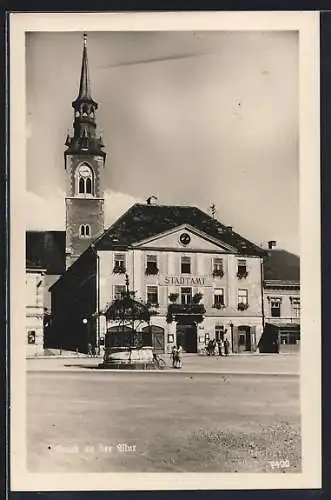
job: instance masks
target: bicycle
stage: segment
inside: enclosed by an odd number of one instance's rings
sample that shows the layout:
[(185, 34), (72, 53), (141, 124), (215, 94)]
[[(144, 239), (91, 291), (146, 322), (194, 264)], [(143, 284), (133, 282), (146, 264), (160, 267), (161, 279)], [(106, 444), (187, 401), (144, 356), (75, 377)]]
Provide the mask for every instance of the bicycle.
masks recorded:
[(160, 369), (164, 369), (166, 367), (166, 363), (165, 362), (157, 353), (153, 353), (153, 362), (156, 368)]

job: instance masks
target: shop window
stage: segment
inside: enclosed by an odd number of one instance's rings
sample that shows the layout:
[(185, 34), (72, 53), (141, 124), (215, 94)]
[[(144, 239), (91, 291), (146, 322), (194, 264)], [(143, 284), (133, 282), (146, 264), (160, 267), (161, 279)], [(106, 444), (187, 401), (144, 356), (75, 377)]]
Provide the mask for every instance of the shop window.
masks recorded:
[(294, 345), (299, 343), (300, 339), (300, 333), (298, 332), (281, 332), (280, 335), (280, 343), (284, 345), (284, 344), (289, 345)]
[(118, 274), (124, 274), (126, 271), (125, 258), (125, 254), (120, 253), (116, 253), (114, 256), (114, 264), (113, 273)]
[(158, 274), (159, 270), (157, 264), (157, 256), (155, 255), (147, 255), (146, 260), (146, 265), (145, 274), (148, 275), (154, 275)]
[(114, 300), (117, 300), (122, 298), (125, 293), (126, 289), (125, 285), (114, 285)]
[(192, 288), (190, 287), (182, 287), (181, 290), (181, 303), (184, 304), (191, 304), (192, 302)]
[(216, 277), (223, 277), (224, 273), (223, 264), (223, 259), (221, 258), (213, 258), (213, 276)]
[(220, 309), (225, 306), (224, 297), (224, 289), (222, 288), (218, 288), (214, 289), (214, 302), (213, 307), (219, 309)]
[(147, 286), (147, 303), (154, 306), (158, 305), (158, 287), (156, 286)]
[(270, 301), (270, 305), (271, 317), (279, 318), (281, 315), (281, 300), (279, 299), (271, 299)]
[(30, 330), (29, 332), (28, 330), (28, 344), (35, 344), (36, 340), (36, 334), (34, 330)]
[(182, 258), (181, 256), (181, 273), (184, 274), (190, 274), (191, 272), (191, 259), (192, 258), (183, 256)]

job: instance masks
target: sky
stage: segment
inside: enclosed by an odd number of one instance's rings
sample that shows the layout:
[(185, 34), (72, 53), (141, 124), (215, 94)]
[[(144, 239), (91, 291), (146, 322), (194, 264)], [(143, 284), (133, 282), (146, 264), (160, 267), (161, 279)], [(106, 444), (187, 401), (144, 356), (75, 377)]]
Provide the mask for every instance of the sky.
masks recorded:
[[(89, 32), (87, 43), (92, 97), (98, 102), (97, 125), (102, 134), (107, 155), (105, 178), (105, 221), (107, 227), (135, 202), (143, 202), (151, 195), (157, 196), (159, 204), (195, 205), (207, 212), (212, 204), (216, 205), (218, 219), (255, 243), (265, 245), (268, 240), (276, 240), (278, 247), (299, 254), (298, 75), (298, 38), (296, 32), (220, 32)], [(82, 33), (35, 33), (27, 33), (26, 44), (27, 151), (27, 201), (28, 229), (43, 230), (65, 230), (65, 193), (64, 144), (67, 133), (72, 131), (73, 113), (71, 103), (78, 95), (83, 39)]]

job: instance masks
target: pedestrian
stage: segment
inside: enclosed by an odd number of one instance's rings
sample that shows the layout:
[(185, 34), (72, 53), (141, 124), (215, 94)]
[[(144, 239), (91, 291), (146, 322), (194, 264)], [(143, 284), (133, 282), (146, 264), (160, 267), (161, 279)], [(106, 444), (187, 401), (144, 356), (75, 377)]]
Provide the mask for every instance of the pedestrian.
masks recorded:
[(172, 356), (173, 368), (176, 368), (177, 356), (177, 347), (175, 344), (172, 349)]
[(89, 343), (87, 345), (87, 353), (88, 357), (92, 357), (92, 345), (93, 344)]
[(224, 350), (225, 356), (228, 356), (229, 354), (229, 340), (226, 338), (224, 342)]
[(219, 339), (217, 343), (218, 347), (218, 350), (219, 356), (223, 356), (223, 351), (222, 346), (223, 348), (222, 343), (222, 339)]
[(183, 350), (180, 344), (178, 344), (177, 347), (176, 365), (177, 368), (181, 368), (182, 366), (182, 354)]
[(207, 350), (208, 356), (211, 356), (213, 351), (213, 341), (211, 340), (210, 339), (208, 343)]

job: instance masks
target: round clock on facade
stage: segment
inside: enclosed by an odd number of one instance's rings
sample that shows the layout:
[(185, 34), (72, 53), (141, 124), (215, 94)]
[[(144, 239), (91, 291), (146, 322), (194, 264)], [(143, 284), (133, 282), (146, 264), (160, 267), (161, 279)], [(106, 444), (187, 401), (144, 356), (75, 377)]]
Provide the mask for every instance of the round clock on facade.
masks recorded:
[(83, 165), (79, 167), (79, 175), (82, 177), (90, 177), (91, 175), (91, 169), (87, 165)]
[(186, 245), (188, 245), (190, 243), (191, 239), (190, 235), (187, 233), (182, 233), (180, 236), (180, 240), (181, 244)]

